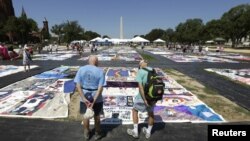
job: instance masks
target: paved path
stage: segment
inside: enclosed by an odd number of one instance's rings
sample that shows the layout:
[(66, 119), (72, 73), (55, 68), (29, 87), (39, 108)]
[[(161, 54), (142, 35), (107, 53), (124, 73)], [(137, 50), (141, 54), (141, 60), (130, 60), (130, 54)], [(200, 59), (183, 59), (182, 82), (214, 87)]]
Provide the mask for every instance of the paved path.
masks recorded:
[[(75, 122), (71, 121), (67, 122), (49, 121), (44, 120), (24, 119), (14, 119), (0, 118), (0, 140), (3, 141), (53, 141), (82, 141), (83, 137), (82, 133), (83, 131), (82, 127), (79, 122)], [(207, 139), (207, 124), (202, 124), (180, 123), (163, 123), (159, 124), (156, 124), (153, 129), (153, 133), (151, 139), (155, 141), (159, 140), (164, 141), (166, 140), (171, 141), (179, 141), (183, 140), (192, 141), (202, 141)], [(117, 140), (122, 141), (127, 141), (136, 140), (126, 134), (126, 129), (133, 127), (129, 125), (118, 126), (112, 125), (103, 125), (102, 127), (104, 131), (104, 137), (100, 140), (107, 141), (113, 141)], [(145, 140), (144, 134), (140, 130), (140, 137), (138, 141)], [(142, 125), (138, 126), (141, 130)]]

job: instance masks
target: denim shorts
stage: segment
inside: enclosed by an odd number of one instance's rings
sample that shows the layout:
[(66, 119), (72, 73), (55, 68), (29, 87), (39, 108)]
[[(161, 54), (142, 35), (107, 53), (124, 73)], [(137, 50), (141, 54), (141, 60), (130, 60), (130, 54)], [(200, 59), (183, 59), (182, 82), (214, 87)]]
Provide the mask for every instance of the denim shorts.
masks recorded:
[[(103, 102), (98, 102), (100, 103), (95, 103), (93, 107), (94, 112), (94, 116), (97, 116), (103, 113)], [(87, 108), (85, 103), (84, 102), (80, 102), (80, 113), (83, 114), (85, 113)]]
[(140, 95), (141, 94), (137, 95), (134, 99), (134, 103), (133, 108), (138, 111), (143, 112), (147, 112), (151, 113), (155, 110), (154, 109), (156, 102), (148, 102), (149, 106), (147, 107), (144, 102), (144, 101)]

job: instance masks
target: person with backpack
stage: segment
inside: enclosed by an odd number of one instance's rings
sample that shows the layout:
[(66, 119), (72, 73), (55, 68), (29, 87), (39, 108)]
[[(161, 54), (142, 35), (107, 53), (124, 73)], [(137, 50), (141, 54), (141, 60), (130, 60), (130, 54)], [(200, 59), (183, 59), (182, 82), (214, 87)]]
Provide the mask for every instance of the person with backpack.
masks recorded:
[[(138, 81), (139, 89), (139, 93), (135, 96), (134, 101), (133, 110), (132, 108), (133, 124), (134, 128), (132, 129), (127, 129), (127, 133), (131, 136), (135, 138), (138, 138), (138, 111), (143, 112), (148, 112), (148, 128), (144, 127), (143, 128), (142, 130), (145, 135), (146, 138), (149, 139), (151, 135), (151, 131), (153, 127), (154, 121), (154, 107), (157, 101), (161, 99), (164, 92), (164, 83), (161, 81), (160, 83), (156, 82), (157, 75), (155, 70), (153, 68), (149, 67), (148, 68), (148, 64), (146, 60), (142, 60), (139, 64), (139, 69), (136, 78), (137, 83)], [(153, 96), (159, 92), (160, 92), (157, 96)]]

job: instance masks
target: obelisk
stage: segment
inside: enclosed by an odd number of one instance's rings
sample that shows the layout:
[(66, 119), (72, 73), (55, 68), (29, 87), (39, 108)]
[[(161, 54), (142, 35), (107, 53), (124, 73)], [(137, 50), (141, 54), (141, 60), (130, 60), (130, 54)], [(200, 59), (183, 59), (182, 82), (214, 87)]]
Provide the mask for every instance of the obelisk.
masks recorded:
[(120, 39), (123, 39), (123, 20), (121, 15), (120, 20)]

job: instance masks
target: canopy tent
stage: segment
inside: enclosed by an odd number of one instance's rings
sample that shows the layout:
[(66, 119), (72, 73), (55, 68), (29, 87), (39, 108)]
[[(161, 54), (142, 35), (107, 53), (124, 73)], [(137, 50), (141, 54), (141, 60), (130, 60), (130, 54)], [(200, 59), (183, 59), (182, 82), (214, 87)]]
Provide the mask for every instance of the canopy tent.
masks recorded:
[(107, 38), (103, 38), (102, 41), (105, 42), (111, 42), (111, 39)]
[(211, 44), (215, 42), (213, 40), (209, 40), (204, 43)]
[(216, 38), (213, 40), (216, 41), (221, 42), (226, 41), (226, 40), (220, 37)]
[(214, 41), (218, 44), (223, 44), (227, 41), (223, 38), (219, 37), (215, 38)]
[(127, 43), (131, 41), (130, 39), (121, 39), (113, 38), (109, 40), (114, 44), (118, 44)]
[(161, 39), (156, 39), (156, 40), (152, 42), (156, 43), (165, 43), (165, 41)]
[(139, 42), (143, 43), (141, 42), (148, 43), (149, 43), (149, 40), (147, 40), (139, 36), (136, 37), (130, 40), (132, 41), (130, 42), (141, 43)]
[(95, 38), (89, 41), (92, 42), (99, 42), (103, 40), (102, 38), (98, 37)]
[(91, 42), (98, 46), (103, 46), (101, 45), (110, 46), (112, 43), (111, 39), (107, 38), (95, 37), (97, 38), (95, 38), (89, 41)]
[(95, 38), (89, 41), (92, 42), (100, 42), (98, 43), (103, 42), (111, 42), (111, 39), (107, 38), (95, 37), (97, 38)]
[(81, 44), (86, 43), (86, 40), (75, 40), (70, 43), (80, 43)]

